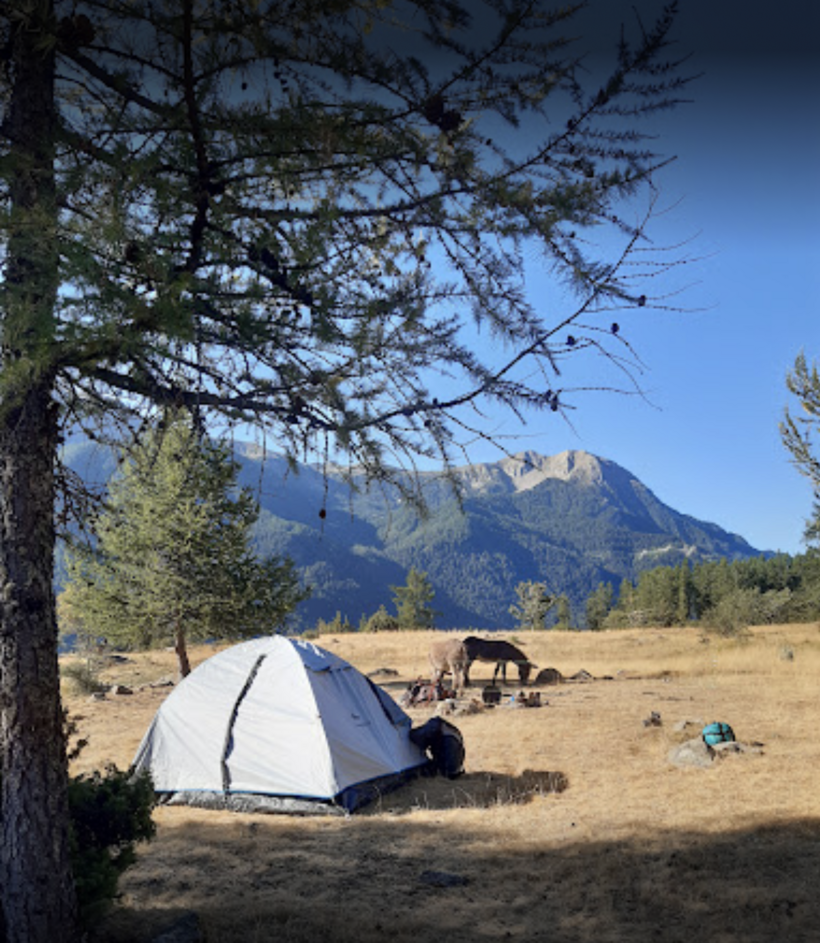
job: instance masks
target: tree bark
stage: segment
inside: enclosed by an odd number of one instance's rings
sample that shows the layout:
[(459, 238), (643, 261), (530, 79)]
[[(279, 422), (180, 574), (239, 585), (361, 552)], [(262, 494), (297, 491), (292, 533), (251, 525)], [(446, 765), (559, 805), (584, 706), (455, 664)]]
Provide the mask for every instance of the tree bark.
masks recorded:
[(54, 154), (54, 49), (42, 39), (55, 30), (50, 0), (33, 3), (16, 2), (11, 55), (12, 80), (3, 129), (8, 142), (11, 215), (7, 225), (5, 278), (0, 319), (0, 679), (0, 930), (6, 943), (72, 943), (78, 939), (76, 898), (69, 856), (68, 776), (59, 686), (58, 641), (52, 580), (54, 555), (54, 465), (59, 436), (51, 361), (54, 338), (53, 322), (58, 280)]
[(0, 749), (2, 756), (0, 859), (0, 890), (7, 943), (66, 943), (75, 939), (76, 907), (68, 844), (67, 771), (60, 700), (56, 625), (52, 588), (53, 532), (52, 527), (53, 447), (55, 440), (55, 410), (48, 390), (33, 391), (22, 408), (0, 423), (0, 629)]
[(179, 678), (183, 679), (189, 675), (191, 670), (190, 662), (187, 651), (186, 634), (179, 621), (177, 622), (175, 630), (175, 650), (177, 657)]

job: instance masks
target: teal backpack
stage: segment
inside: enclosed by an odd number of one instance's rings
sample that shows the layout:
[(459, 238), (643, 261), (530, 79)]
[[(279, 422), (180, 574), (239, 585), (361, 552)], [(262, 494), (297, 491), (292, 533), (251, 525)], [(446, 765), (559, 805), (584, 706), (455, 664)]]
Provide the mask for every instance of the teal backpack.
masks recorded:
[(704, 727), (702, 733), (703, 740), (709, 745), (713, 745), (724, 742), (735, 741), (735, 735), (730, 725), (720, 722), (715, 722)]

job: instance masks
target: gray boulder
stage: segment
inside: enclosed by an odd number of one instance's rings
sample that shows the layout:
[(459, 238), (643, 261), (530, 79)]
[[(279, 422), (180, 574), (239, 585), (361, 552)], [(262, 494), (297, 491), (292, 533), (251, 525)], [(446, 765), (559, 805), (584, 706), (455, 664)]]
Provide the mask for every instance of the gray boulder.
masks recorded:
[(672, 748), (667, 755), (670, 763), (678, 767), (690, 767), (703, 768), (711, 766), (715, 758), (715, 751), (700, 736), (686, 741)]

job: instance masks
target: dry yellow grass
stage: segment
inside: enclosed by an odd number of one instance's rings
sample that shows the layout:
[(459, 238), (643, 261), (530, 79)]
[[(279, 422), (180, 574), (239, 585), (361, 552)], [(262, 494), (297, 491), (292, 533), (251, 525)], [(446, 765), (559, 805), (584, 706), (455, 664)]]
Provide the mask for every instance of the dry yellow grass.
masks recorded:
[[(820, 625), (755, 628), (745, 640), (704, 639), (696, 630), (638, 630), (603, 633), (519, 633), (516, 637), (533, 661), (570, 675), (587, 669), (597, 680), (543, 688), (541, 709), (496, 708), (456, 719), (467, 746), (467, 774), (458, 780), (421, 779), (351, 818), (264, 817), (173, 808), (157, 810), (158, 834), (120, 884), (124, 896), (98, 937), (115, 943), (141, 943), (189, 908), (199, 914), (208, 943), (431, 941), (534, 940), (586, 943), (698, 940), (702, 943), (801, 943), (820, 939), (820, 801), (817, 785), (820, 768)], [(165, 690), (149, 689), (99, 702), (67, 693), (69, 709), (90, 741), (76, 768), (89, 769), (111, 761), (126, 767)], [(400, 672), (384, 686), (398, 697), (410, 679), (427, 672), (426, 653), (431, 634), (325, 636), (318, 641), (366, 673), (385, 667)], [(741, 740), (763, 743), (763, 753), (731, 756), (706, 770), (675, 768), (665, 757), (681, 737), (672, 726), (684, 719), (729, 721)], [(152, 652), (109, 670), (112, 679), (138, 683), (173, 671), (171, 655)], [(429, 886), (424, 871), (458, 874), (467, 883), (451, 887)], [(491, 675), (492, 665), (477, 665), (472, 673), (478, 686)], [(652, 710), (661, 714), (662, 727), (643, 726)], [(414, 720), (425, 720), (429, 710), (415, 710)]]

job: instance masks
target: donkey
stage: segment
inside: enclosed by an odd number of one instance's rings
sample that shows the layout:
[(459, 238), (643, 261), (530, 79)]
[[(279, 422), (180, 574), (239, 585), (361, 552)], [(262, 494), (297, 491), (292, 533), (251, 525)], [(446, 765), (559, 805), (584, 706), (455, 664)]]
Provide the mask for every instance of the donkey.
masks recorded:
[(465, 672), (465, 686), (470, 686), (469, 671), (470, 667), (474, 661), (492, 662), (496, 664), (492, 682), (494, 686), (500, 669), (502, 671), (503, 684), (507, 683), (506, 674), (507, 662), (513, 662), (518, 666), (519, 679), (522, 684), (526, 684), (529, 678), (531, 670), (537, 666), (530, 662), (524, 652), (507, 641), (482, 639), (474, 636), (470, 636), (463, 640), (467, 655), (467, 666)]
[(466, 683), (468, 663), (468, 654), (464, 644), (461, 639), (450, 639), (436, 640), (431, 645), (429, 653), (429, 659), (432, 671), (432, 681), (433, 685), (437, 684), (445, 673), (451, 672), (453, 676), (453, 686), (457, 694), (461, 693)]

